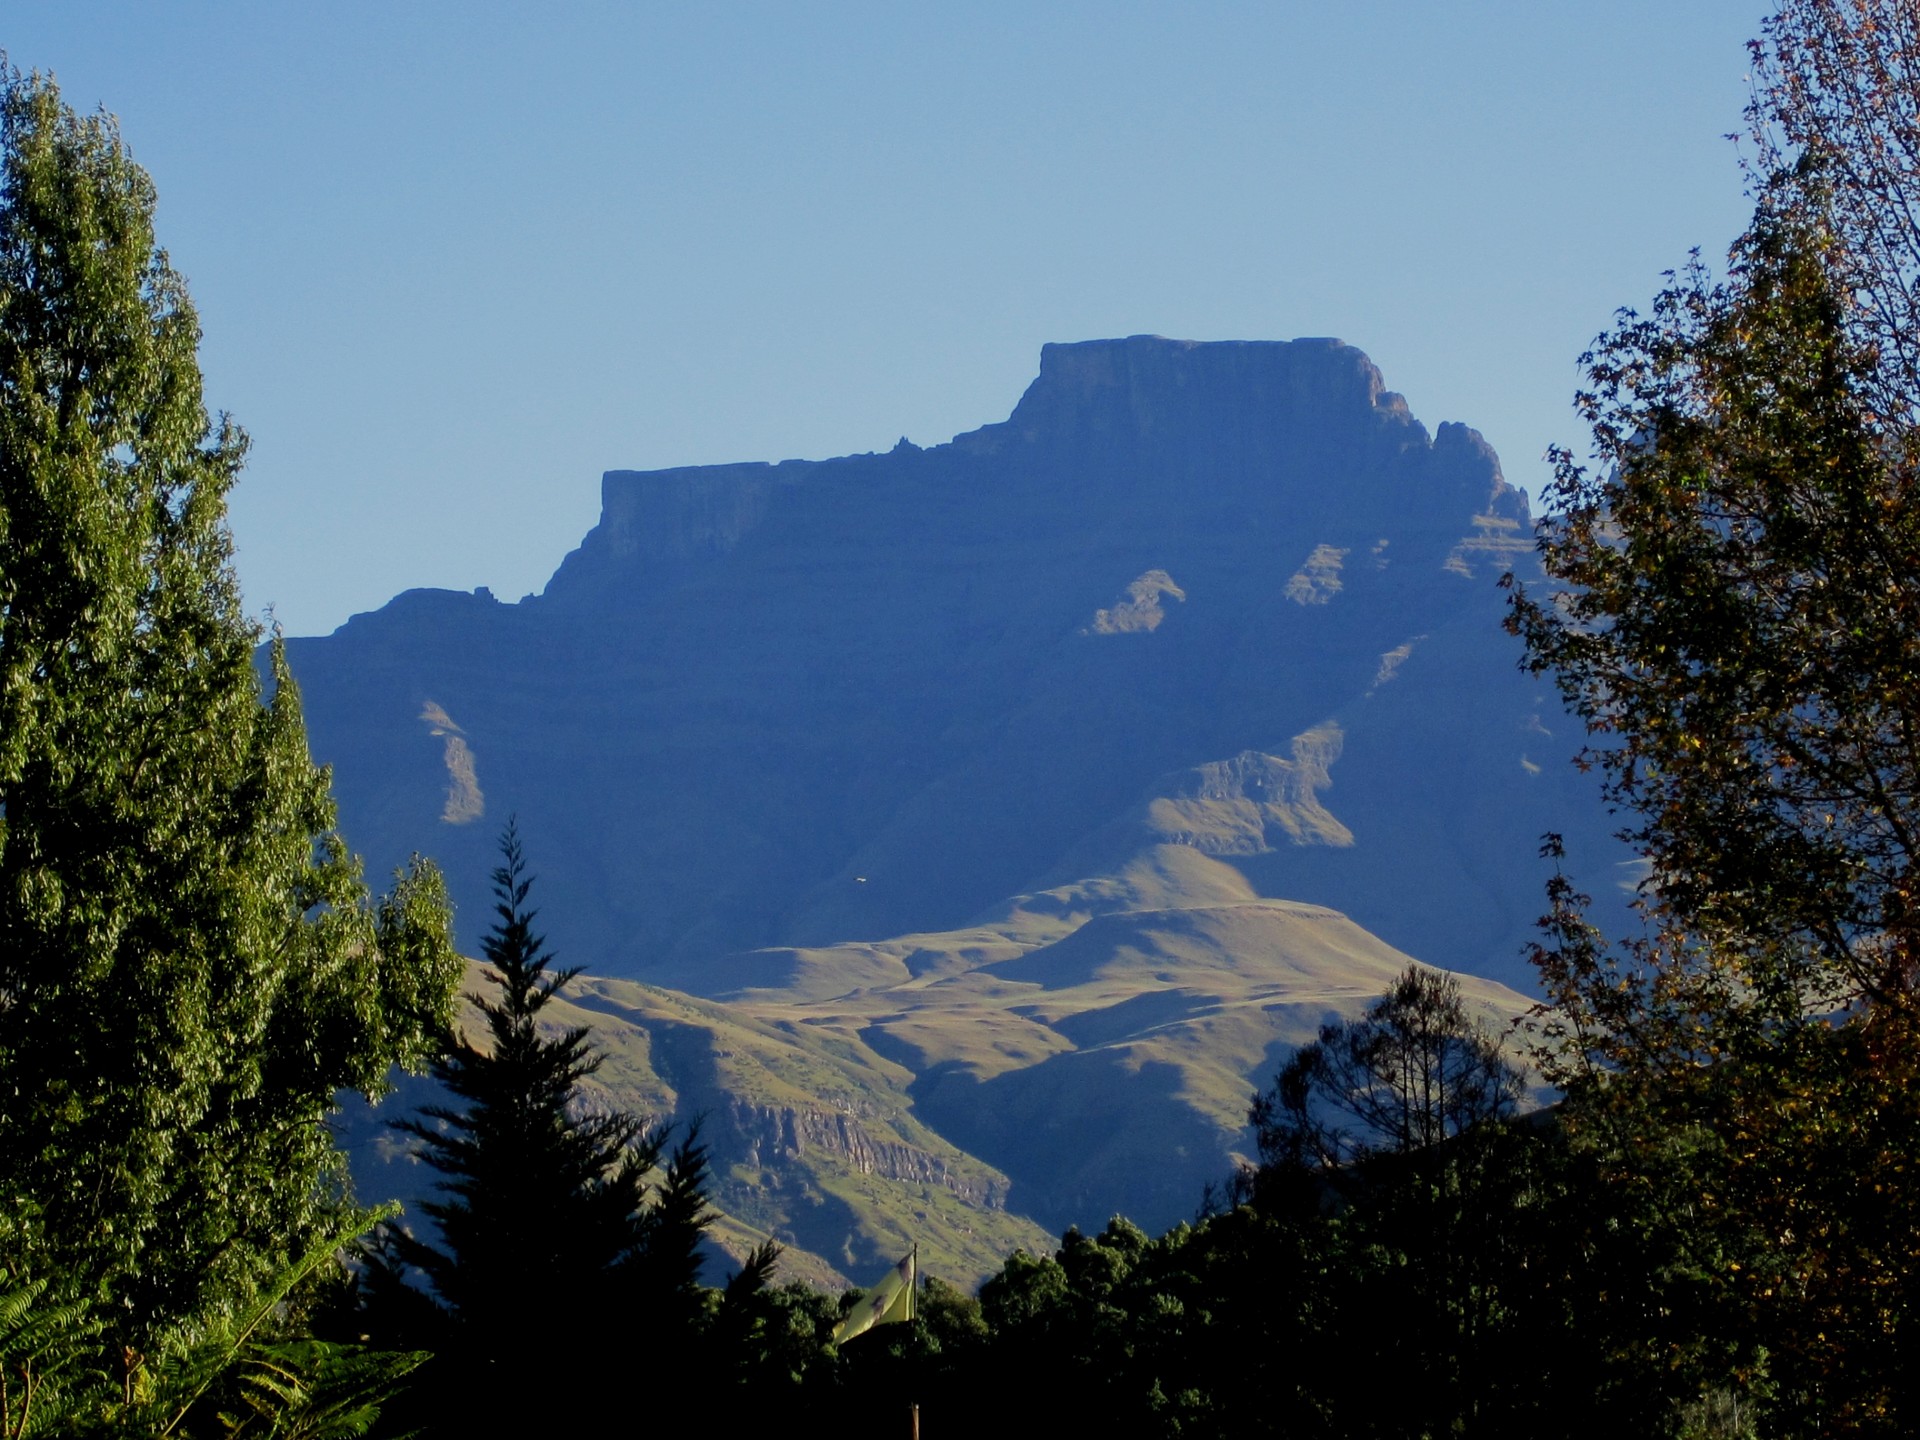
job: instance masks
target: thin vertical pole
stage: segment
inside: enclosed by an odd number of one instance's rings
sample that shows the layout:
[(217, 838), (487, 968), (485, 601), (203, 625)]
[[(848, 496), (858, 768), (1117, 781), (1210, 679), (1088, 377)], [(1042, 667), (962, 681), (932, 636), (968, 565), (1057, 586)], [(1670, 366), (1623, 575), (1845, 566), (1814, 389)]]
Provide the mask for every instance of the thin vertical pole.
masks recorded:
[[(918, 1247), (916, 1239), (910, 1251), (910, 1278), (909, 1321), (918, 1320), (918, 1287), (919, 1283), (917, 1257)], [(913, 1401), (910, 1405), (910, 1440), (920, 1440), (920, 1415), (918, 1403)]]

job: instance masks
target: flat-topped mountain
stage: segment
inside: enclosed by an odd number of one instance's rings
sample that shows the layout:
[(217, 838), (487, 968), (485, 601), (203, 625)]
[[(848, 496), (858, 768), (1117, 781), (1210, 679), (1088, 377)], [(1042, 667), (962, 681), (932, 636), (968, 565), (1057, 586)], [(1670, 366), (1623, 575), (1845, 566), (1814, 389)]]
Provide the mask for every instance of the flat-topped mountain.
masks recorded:
[(412, 591), (326, 637), (289, 642), (317, 757), (332, 763), (347, 838), (379, 868), (420, 849), (442, 860), (460, 904), (463, 942), (478, 934), (497, 827), (516, 812), (541, 878), (545, 921), (563, 958), (609, 976), (681, 978), (741, 952), (956, 930), (1018, 895), (1117, 872), (1149, 846), (1186, 845), (1237, 869), (1257, 895), (1332, 906), (1419, 959), (1525, 985), (1519, 950), (1540, 907), (1540, 832), (1599, 833), (1597, 808), (1563, 765), (1566, 729), (1545, 687), (1518, 674), (1494, 580), (1529, 561), (1527, 508), (1475, 431), (1448, 423), (1430, 435), (1358, 350), (1335, 341), (1196, 343), (1139, 337), (1044, 348), (1039, 375), (1008, 419), (935, 446), (825, 460), (606, 474), (601, 519), (538, 597), (503, 605), (485, 593)]
[[(825, 460), (606, 474), (601, 519), (537, 598), (415, 591), (323, 638), (289, 642), (317, 756), (333, 763), (346, 837), (378, 867), (427, 851), (448, 870), (469, 948), (484, 925), (497, 829), (515, 813), (540, 877), (541, 919), (563, 961), (588, 968), (571, 1001), (610, 1056), (591, 1101), (706, 1123), (730, 1247), (775, 1234), (800, 1275), (858, 1279), (916, 1243), (940, 1274), (971, 1280), (1044, 1231), (1125, 1212), (1152, 1228), (1183, 1218), (1246, 1150), (1247, 1098), (1328, 1017), (1357, 1015), (1412, 957), (1469, 973), (1468, 998), (1496, 1026), (1526, 1006), (1523, 947), (1542, 902), (1541, 832), (1564, 832), (1594, 889), (1617, 889), (1604, 815), (1565, 760), (1572, 738), (1547, 687), (1520, 674), (1496, 579), (1531, 564), (1527, 508), (1478, 434), (1457, 424), (1428, 433), (1360, 352), (1333, 340), (1200, 344), (1142, 337), (1051, 347), (1011, 418), (935, 446)], [(369, 1113), (343, 1120), (367, 1198), (417, 1195), (423, 1179)]]

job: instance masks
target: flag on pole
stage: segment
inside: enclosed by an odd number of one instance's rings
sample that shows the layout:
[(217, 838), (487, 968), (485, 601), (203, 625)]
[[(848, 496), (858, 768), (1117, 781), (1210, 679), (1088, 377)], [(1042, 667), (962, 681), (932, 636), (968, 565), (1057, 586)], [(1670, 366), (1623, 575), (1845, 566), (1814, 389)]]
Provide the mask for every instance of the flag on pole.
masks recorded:
[(917, 1244), (882, 1280), (863, 1295), (853, 1309), (835, 1328), (832, 1338), (837, 1345), (843, 1343), (880, 1324), (909, 1322), (915, 1317), (915, 1294), (917, 1283)]

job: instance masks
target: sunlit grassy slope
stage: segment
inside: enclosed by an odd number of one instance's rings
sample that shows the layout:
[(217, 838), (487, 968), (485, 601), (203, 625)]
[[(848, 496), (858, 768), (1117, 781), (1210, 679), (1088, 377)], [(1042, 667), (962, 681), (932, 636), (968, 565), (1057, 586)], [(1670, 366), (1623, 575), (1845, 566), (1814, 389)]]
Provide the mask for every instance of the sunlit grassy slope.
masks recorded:
[[(1004, 1208), (1009, 1178), (931, 1131), (915, 1114), (908, 1071), (824, 1025), (760, 1017), (742, 1009), (632, 982), (579, 977), (545, 1013), (553, 1028), (587, 1024), (605, 1063), (582, 1087), (581, 1104), (589, 1110), (612, 1106), (684, 1125), (697, 1119), (714, 1154), (715, 1198), (724, 1214), (711, 1235), (719, 1249), (736, 1259), (771, 1234), (787, 1248), (779, 1276), (836, 1288), (891, 1263), (917, 1240), (927, 1272), (969, 1282), (992, 1269), (1012, 1248), (1045, 1244), (1047, 1234)], [(435, 1176), (411, 1158), (403, 1139), (386, 1132), (385, 1120), (441, 1098), (432, 1082), (415, 1080), (374, 1109), (350, 1106), (341, 1124), (362, 1198), (401, 1198), (419, 1222), (418, 1200), (430, 1195)], [(466, 1030), (478, 1035), (477, 1017), (468, 1012)], [(468, 988), (486, 983), (475, 965)], [(721, 1270), (710, 1265), (707, 1280), (719, 1281)]]
[[(1150, 845), (1115, 875), (1017, 898), (999, 914), (967, 930), (813, 949), (760, 951), (677, 979), (704, 988), (733, 1014), (838, 1039), (911, 1075), (905, 1089), (921, 1122), (1011, 1177), (1008, 1206), (1053, 1229), (1099, 1223), (1118, 1210), (1156, 1227), (1192, 1213), (1207, 1181), (1223, 1179), (1244, 1149), (1247, 1100), (1290, 1048), (1309, 1039), (1327, 1019), (1355, 1014), (1411, 962), (1334, 910), (1258, 897), (1236, 870), (1185, 845)], [(1462, 976), (1466, 995), (1492, 1028), (1503, 1028), (1528, 1005), (1523, 997), (1492, 982)]]
[[(866, 1281), (917, 1241), (926, 1271), (972, 1284), (1019, 1246), (1040, 1247), (1067, 1224), (1097, 1225), (1117, 1211), (1155, 1228), (1192, 1214), (1208, 1181), (1223, 1180), (1247, 1148), (1246, 1104), (1283, 1056), (1331, 1018), (1355, 1015), (1411, 961), (1334, 910), (1258, 896), (1238, 870), (1185, 844), (1150, 844), (1110, 875), (1019, 897), (969, 929), (868, 943), (746, 952), (669, 977), (684, 989), (582, 975), (550, 1010), (554, 1025), (588, 1024), (606, 1060), (582, 1100), (701, 1125), (715, 1156), (718, 1246), (735, 1257), (769, 1234), (788, 1247), (785, 1275), (824, 1284)], [(409, 1196), (429, 1179), (361, 1113), (348, 1134), (363, 1194)], [(1487, 980), (1460, 977), (1470, 1003), (1498, 1030), (1528, 1006), (1523, 996)]]

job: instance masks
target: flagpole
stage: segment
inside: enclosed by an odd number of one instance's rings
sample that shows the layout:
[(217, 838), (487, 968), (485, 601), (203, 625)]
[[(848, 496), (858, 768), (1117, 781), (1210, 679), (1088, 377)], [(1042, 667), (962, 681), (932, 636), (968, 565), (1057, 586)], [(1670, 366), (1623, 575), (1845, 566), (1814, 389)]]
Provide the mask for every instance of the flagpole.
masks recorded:
[[(918, 1320), (918, 1290), (917, 1239), (910, 1249), (909, 1297), (908, 1318), (910, 1323)], [(910, 1403), (910, 1440), (920, 1440), (920, 1413), (917, 1401)]]

